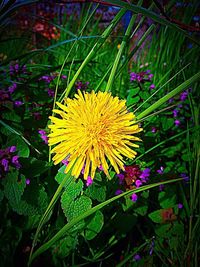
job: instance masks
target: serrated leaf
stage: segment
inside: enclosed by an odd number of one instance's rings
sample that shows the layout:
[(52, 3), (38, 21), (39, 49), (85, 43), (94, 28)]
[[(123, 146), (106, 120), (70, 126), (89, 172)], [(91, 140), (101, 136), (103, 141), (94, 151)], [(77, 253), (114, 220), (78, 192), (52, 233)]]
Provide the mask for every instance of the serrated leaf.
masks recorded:
[(138, 96), (134, 97), (128, 97), (127, 100), (127, 106), (133, 105), (134, 104), (138, 102), (139, 102), (140, 98), (141, 97)]
[(53, 251), (56, 256), (56, 257), (63, 258), (67, 257), (70, 254), (71, 250), (75, 249), (76, 246), (78, 242), (78, 239), (76, 235), (68, 235), (68, 236), (55, 243), (54, 247), (53, 245), (54, 250)]
[(12, 207), (13, 207), (16, 205), (18, 205), (21, 200), (21, 196), (23, 195), (24, 190), (26, 186), (26, 180), (24, 176), (22, 174), (20, 180), (18, 180), (18, 172), (17, 171), (13, 172), (9, 172), (4, 181), (4, 191), (5, 195)]
[(36, 208), (30, 204), (28, 203), (24, 200), (20, 200), (19, 203), (15, 204), (14, 203), (10, 203), (13, 210), (19, 214), (20, 215), (28, 216), (32, 216), (38, 214), (38, 212)]
[(103, 186), (98, 184), (94, 182), (92, 182), (94, 183), (85, 190), (85, 194), (94, 200), (96, 200), (100, 202), (101, 202), (105, 201), (106, 197), (106, 186)]
[(89, 218), (89, 222), (87, 219), (86, 224), (85, 235), (84, 235), (87, 240), (92, 240), (101, 230), (103, 226), (104, 222), (104, 217), (101, 211), (97, 211), (95, 214), (90, 217)]
[[(65, 215), (68, 221), (70, 221), (85, 212), (92, 207), (92, 202), (90, 198), (85, 196), (82, 196), (76, 200), (72, 201), (69, 195), (65, 194), (64, 201), (62, 198), (61, 200), (61, 204)], [(68, 203), (67, 197), (70, 201), (70, 203)]]
[(7, 144), (7, 146), (16, 146), (17, 150), (17, 154), (21, 157), (25, 157), (25, 158), (29, 157), (30, 151), (29, 147), (28, 146), (22, 139), (22, 138), (16, 135), (12, 135), (12, 136), (9, 140)]
[(149, 217), (153, 222), (158, 223), (162, 223), (163, 221), (161, 214), (161, 210), (157, 210), (153, 212), (148, 214)]

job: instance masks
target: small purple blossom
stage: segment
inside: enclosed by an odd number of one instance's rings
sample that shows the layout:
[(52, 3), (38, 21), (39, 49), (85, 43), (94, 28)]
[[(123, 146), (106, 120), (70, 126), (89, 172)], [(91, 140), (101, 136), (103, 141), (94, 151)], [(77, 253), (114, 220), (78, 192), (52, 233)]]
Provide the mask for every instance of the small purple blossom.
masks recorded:
[(162, 174), (163, 174), (164, 170), (164, 169), (161, 165), (160, 169), (157, 170), (157, 173)]
[(46, 145), (47, 143), (48, 145), (48, 138), (45, 131), (44, 130), (40, 130), (37, 132), (41, 135), (40, 136)]
[(150, 170), (151, 172), (150, 168), (147, 168), (143, 170), (140, 176), (140, 177), (142, 180), (142, 182), (146, 182), (147, 181), (149, 176), (150, 176)]
[(19, 107), (23, 105), (24, 103), (22, 101), (18, 100), (16, 101), (14, 101), (14, 105), (17, 107)]
[(1, 164), (4, 168), (4, 171), (7, 172), (9, 171), (9, 161), (7, 159), (3, 159), (1, 160)]
[(153, 84), (151, 84), (149, 88), (152, 90), (153, 89), (155, 89), (155, 85)]
[(8, 87), (8, 92), (11, 94), (16, 90), (17, 86), (16, 82), (15, 84), (14, 82), (12, 85)]
[(141, 260), (141, 256), (139, 254), (135, 254), (133, 258), (136, 262), (137, 261)]
[(170, 103), (174, 102), (174, 98), (171, 98), (167, 101)]
[(171, 112), (173, 112), (173, 116), (176, 117), (178, 116), (179, 110), (175, 109)]
[(180, 176), (185, 180), (183, 181), (188, 182), (190, 178), (189, 177), (186, 173), (181, 173)]
[(131, 200), (134, 202), (136, 202), (138, 198), (137, 194), (135, 193), (133, 193), (131, 197)]
[(119, 177), (119, 184), (123, 184), (125, 176), (124, 174), (120, 173), (118, 174), (117, 175), (118, 179)]
[(49, 96), (50, 97), (54, 97), (55, 96), (55, 92), (53, 90), (49, 89), (48, 88), (47, 92)]
[(18, 160), (19, 158), (18, 154), (17, 156), (16, 154), (15, 156), (13, 156), (11, 161), (13, 164), (13, 166), (14, 164), (17, 169), (21, 168), (21, 166)]
[(88, 175), (86, 183), (87, 187), (91, 185), (92, 185), (93, 181), (93, 179), (89, 176)]
[(11, 153), (14, 153), (16, 150), (16, 146), (11, 146), (9, 149), (10, 154)]
[(100, 171), (103, 171), (103, 168), (101, 164), (98, 168)]
[(30, 183), (30, 179), (26, 179), (26, 185), (29, 185)]
[(119, 189), (117, 189), (115, 193), (115, 195), (121, 195), (119, 194), (123, 193), (123, 191)]
[(69, 163), (68, 159), (64, 159), (63, 161), (62, 159), (62, 162), (66, 167)]
[(153, 78), (153, 74), (149, 74), (148, 77), (150, 80)]
[(135, 184), (137, 188), (141, 186), (142, 184), (141, 180), (137, 180), (136, 179)]
[(185, 101), (186, 100), (188, 95), (188, 91), (185, 91), (180, 94), (180, 99), (181, 101)]
[(152, 133), (156, 133), (157, 132), (157, 128), (156, 127), (152, 127), (151, 131)]
[(183, 208), (183, 204), (181, 203), (179, 203), (178, 206), (179, 209), (182, 209)]
[(162, 184), (159, 186), (159, 191), (163, 191), (165, 186)]
[(181, 123), (179, 119), (178, 121), (177, 118), (174, 122), (175, 126), (178, 126), (176, 127), (180, 126)]

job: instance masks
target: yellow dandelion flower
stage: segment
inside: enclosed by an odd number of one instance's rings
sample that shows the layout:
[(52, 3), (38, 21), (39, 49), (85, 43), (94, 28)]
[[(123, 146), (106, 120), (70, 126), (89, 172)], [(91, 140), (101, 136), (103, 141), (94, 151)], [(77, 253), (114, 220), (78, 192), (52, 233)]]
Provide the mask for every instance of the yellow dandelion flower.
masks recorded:
[(143, 130), (135, 123), (135, 115), (127, 110), (125, 100), (121, 100), (117, 97), (113, 97), (111, 93), (98, 91), (100, 92), (83, 93), (79, 90), (74, 99), (67, 98), (64, 105), (58, 102), (56, 104), (61, 109), (54, 109), (53, 112), (59, 115), (60, 118), (52, 116), (50, 117), (52, 124), (48, 126), (51, 130), (48, 141), (50, 146), (57, 145), (50, 151), (55, 154), (53, 158), (54, 164), (58, 164), (67, 157), (69, 162), (66, 168), (66, 174), (72, 167), (72, 175), (78, 178), (84, 166), (84, 180), (90, 175), (93, 179), (97, 168), (102, 166), (105, 174), (109, 177), (108, 171), (109, 167), (107, 161), (108, 160), (118, 174), (120, 169), (124, 170), (124, 161), (123, 156), (131, 159), (135, 157), (136, 153), (132, 148), (139, 146), (132, 142), (141, 140), (133, 135)]

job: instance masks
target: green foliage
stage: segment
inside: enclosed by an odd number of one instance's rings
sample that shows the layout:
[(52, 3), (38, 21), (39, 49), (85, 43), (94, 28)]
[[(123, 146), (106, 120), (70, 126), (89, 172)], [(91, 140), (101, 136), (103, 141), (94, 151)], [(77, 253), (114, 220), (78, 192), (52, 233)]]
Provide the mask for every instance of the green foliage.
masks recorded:
[(101, 230), (104, 224), (104, 217), (102, 212), (101, 211), (97, 211), (96, 213), (87, 219), (86, 220), (85, 222), (86, 226), (84, 234), (84, 236), (87, 240), (91, 240), (96, 237), (96, 236)]

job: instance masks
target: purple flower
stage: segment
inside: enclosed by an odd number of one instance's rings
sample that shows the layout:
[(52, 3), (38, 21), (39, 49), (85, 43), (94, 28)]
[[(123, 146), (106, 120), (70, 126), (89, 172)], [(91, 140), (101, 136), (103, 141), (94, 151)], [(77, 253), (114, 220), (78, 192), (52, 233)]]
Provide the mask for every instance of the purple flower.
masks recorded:
[(98, 168), (100, 171), (103, 171), (103, 168), (101, 164)]
[(44, 130), (40, 130), (37, 132), (41, 135), (40, 136), (46, 145), (47, 143), (48, 145), (48, 138), (45, 131)]
[(61, 75), (62, 80), (63, 79), (67, 79), (67, 76), (65, 75)]
[(62, 163), (67, 166), (69, 163), (68, 158), (67, 158), (63, 160), (62, 159)]
[(91, 177), (89, 176), (88, 175), (86, 183), (87, 187), (91, 185), (92, 185), (93, 181)]
[(181, 93), (180, 98), (181, 101), (185, 101), (186, 100), (188, 95), (188, 91), (185, 91)]
[(190, 178), (189, 177), (186, 173), (181, 173), (180, 176), (185, 180), (183, 181), (188, 182)]
[(148, 77), (150, 80), (153, 78), (153, 74), (149, 74)]
[(151, 84), (149, 88), (152, 90), (153, 89), (155, 89), (155, 85), (153, 84)]
[(18, 170), (21, 166), (18, 160), (19, 156), (17, 155), (15, 156), (13, 156), (11, 161), (15, 166)]
[(133, 193), (131, 197), (131, 200), (134, 202), (136, 202), (138, 198), (137, 194), (135, 193)]
[(179, 110), (175, 109), (171, 112), (173, 112), (173, 116), (176, 117), (178, 116)]
[(4, 168), (4, 171), (7, 172), (9, 171), (9, 163), (8, 165), (9, 161), (7, 159), (3, 159), (2, 158), (1, 163)]
[(26, 179), (26, 184), (29, 185), (30, 183), (30, 179)]
[(180, 126), (181, 123), (180, 120), (175, 120), (174, 122), (175, 126), (178, 126), (176, 127)]
[(152, 128), (151, 132), (154, 133), (158, 132), (157, 131), (157, 128), (156, 127), (152, 127)]
[(136, 262), (137, 261), (141, 260), (141, 258), (139, 254), (135, 254), (133, 258)]
[(143, 183), (139, 180), (137, 180), (136, 179), (135, 184), (137, 188), (141, 186), (142, 184)]
[(143, 182), (143, 179), (145, 183), (147, 181), (149, 176), (150, 176), (150, 170), (151, 172), (150, 168), (147, 168), (143, 170), (140, 176), (140, 177), (142, 180)]
[(17, 85), (18, 84), (14, 83), (12, 85), (8, 87), (8, 90), (11, 95), (16, 89), (17, 87)]
[(181, 203), (179, 203), (178, 206), (179, 209), (182, 209), (183, 208), (183, 204)]
[(162, 174), (163, 174), (164, 170), (164, 169), (161, 165), (160, 169), (157, 170), (157, 173)]
[(165, 186), (162, 184), (159, 186), (159, 191), (163, 191)]
[(125, 176), (123, 175), (125, 174), (120, 173), (118, 174), (117, 175), (118, 179), (119, 177), (119, 184), (123, 184)]
[(123, 193), (123, 191), (119, 189), (117, 189), (115, 193), (115, 195), (121, 195), (119, 194)]
[(55, 92), (53, 90), (49, 89), (48, 88), (47, 92), (49, 96), (50, 97), (54, 97), (55, 96)]
[(19, 107), (24, 104), (22, 101), (18, 100), (16, 101), (14, 101), (14, 105), (17, 107)]
[(16, 151), (16, 146), (12, 146), (9, 148), (9, 152), (12, 153)]
[(171, 98), (167, 101), (170, 103), (174, 102), (174, 98)]

